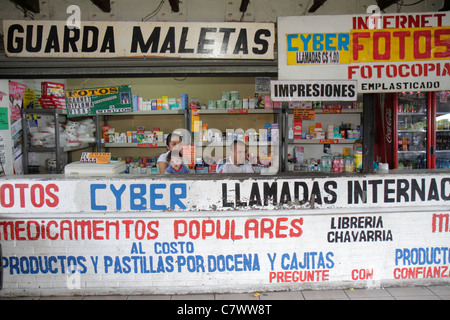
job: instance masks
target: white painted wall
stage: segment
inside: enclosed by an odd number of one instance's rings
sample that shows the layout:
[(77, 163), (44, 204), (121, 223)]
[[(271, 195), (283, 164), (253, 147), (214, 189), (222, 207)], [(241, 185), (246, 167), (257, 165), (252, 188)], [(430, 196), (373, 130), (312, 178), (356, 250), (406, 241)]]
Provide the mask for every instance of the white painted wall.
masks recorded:
[[(0, 227), (3, 223), (16, 226), (15, 240), (1, 238), (3, 248), (4, 282), (0, 296), (20, 296), (134, 294), (166, 294), (252, 292), (287, 290), (353, 288), (379, 288), (383, 286), (449, 285), (449, 233), (432, 229), (435, 213), (429, 211), (411, 212), (373, 212), (361, 214), (327, 215), (322, 214), (305, 216), (291, 210), (278, 210), (270, 212), (255, 212), (256, 216), (246, 216), (231, 214), (209, 217), (205, 214), (169, 217), (149, 217), (143, 214), (131, 214), (126, 220), (98, 215), (60, 218), (51, 217), (0, 219)], [(35, 227), (51, 229), (48, 234), (56, 239), (43, 238), (47, 235), (34, 233)], [(204, 224), (212, 235), (204, 237), (198, 231)], [(348, 227), (351, 220), (362, 221), (359, 227)], [(218, 225), (225, 239), (216, 239)], [(26, 239), (28, 225), (31, 230), (32, 240)], [(190, 230), (183, 236), (178, 235), (186, 229)], [(11, 237), (14, 232), (8, 232), (6, 237)], [(262, 234), (261, 227), (268, 229)], [(61, 227), (67, 230), (60, 234)], [(76, 224), (85, 226), (75, 228)], [(227, 224), (231, 229), (225, 231)]]
[[(146, 179), (110, 178), (64, 178), (60, 176), (30, 179), (26, 177), (6, 178), (0, 189), (0, 239), (3, 249), (4, 283), (0, 296), (17, 296), (135, 294), (164, 294), (244, 292), (333, 288), (375, 288), (383, 286), (448, 285), (450, 277), (449, 216), (450, 178), (443, 173), (418, 175), (394, 174), (359, 176), (350, 179), (329, 177), (296, 179), (279, 177), (275, 180), (254, 175), (255, 179), (240, 180), (228, 178), (218, 180), (183, 177)], [(330, 201), (334, 191), (335, 204), (298, 207), (294, 205), (253, 207), (224, 207), (222, 183), (226, 185), (227, 193), (225, 202), (237, 204), (236, 189), (240, 186), (240, 202), (248, 201), (249, 180), (260, 185), (259, 189), (264, 202), (264, 180), (271, 186), (278, 184), (276, 198), (281, 199), (289, 184), (292, 199), (294, 182), (307, 188), (316, 198)], [(186, 209), (165, 210), (161, 208), (133, 209), (130, 204), (168, 205), (174, 197), (186, 205)], [(341, 207), (352, 198), (357, 185), (367, 189), (367, 202)], [(423, 178), (424, 200), (412, 200), (416, 188), (421, 188)]]

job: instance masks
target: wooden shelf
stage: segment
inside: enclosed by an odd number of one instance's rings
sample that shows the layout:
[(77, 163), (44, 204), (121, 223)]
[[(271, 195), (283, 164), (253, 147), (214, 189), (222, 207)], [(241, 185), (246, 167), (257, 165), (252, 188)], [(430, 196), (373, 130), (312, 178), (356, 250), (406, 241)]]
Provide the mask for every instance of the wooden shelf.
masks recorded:
[(288, 139), (287, 142), (289, 144), (325, 144), (329, 143), (330, 144), (354, 144), (357, 139), (297, 139), (291, 140), (293, 139)]
[(166, 147), (166, 144), (162, 143), (160, 143), (155, 147), (144, 147), (146, 146), (139, 147), (139, 145), (143, 145), (146, 143), (104, 143), (99, 145), (101, 146), (99, 147), (106, 148), (161, 148)]
[[(363, 109), (353, 109), (349, 108), (351, 109), (340, 109), (339, 108), (340, 112), (324, 112), (323, 109), (308, 109), (311, 110), (315, 110), (315, 113), (318, 114), (323, 114), (327, 115), (327, 114), (331, 115), (348, 114), (361, 114), (363, 113)], [(295, 109), (286, 109), (288, 113), (293, 114)]]
[(128, 112), (117, 113), (105, 114), (101, 114), (104, 116), (129, 116), (148, 115), (176, 115), (178, 114), (183, 116), (186, 110), (184, 109), (176, 109), (174, 110), (143, 110)]

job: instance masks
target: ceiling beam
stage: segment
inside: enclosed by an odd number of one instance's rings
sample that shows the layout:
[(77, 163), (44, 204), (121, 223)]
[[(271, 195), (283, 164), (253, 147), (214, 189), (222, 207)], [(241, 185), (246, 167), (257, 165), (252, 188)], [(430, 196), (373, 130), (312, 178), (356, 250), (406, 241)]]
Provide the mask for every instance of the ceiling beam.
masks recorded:
[(170, 5), (173, 13), (174, 11), (175, 13), (179, 12), (179, 0), (169, 0)]
[(399, 1), (397, 0), (376, 0), (377, 3), (380, 10), (381, 11), (385, 9), (393, 4), (397, 3)]
[(90, 1), (94, 4), (104, 12), (106, 13), (110, 13), (111, 11), (111, 5), (110, 0), (92, 0)]
[(241, 12), (246, 12), (248, 5), (250, 1), (248, 0), (241, 0), (241, 4), (239, 10)]
[(444, 3), (443, 7), (437, 11), (450, 11), (450, 0), (445, 0)]
[(11, 0), (11, 2), (16, 3), (14, 4), (18, 5), (24, 9), (25, 9), (34, 13), (40, 13), (40, 11), (39, 0)]
[(309, 13), (313, 13), (314, 12), (327, 1), (325, 0), (314, 0), (314, 2), (310, 9), (308, 11)]

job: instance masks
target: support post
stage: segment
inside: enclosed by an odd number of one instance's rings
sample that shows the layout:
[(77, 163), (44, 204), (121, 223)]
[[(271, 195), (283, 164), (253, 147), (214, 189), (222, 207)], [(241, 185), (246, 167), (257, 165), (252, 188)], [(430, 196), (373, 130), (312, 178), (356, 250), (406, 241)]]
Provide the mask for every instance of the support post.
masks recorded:
[(363, 173), (374, 173), (374, 164), (373, 166), (374, 158), (375, 136), (375, 93), (370, 93), (368, 94), (363, 94), (363, 150), (362, 161), (363, 167), (362, 169)]

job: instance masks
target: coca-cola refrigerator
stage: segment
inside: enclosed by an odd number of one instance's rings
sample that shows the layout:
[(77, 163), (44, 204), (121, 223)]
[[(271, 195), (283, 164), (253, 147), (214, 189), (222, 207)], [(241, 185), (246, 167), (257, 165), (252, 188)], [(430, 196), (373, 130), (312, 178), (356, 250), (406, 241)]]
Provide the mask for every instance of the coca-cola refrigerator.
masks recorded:
[(450, 96), (448, 91), (441, 92), (402, 92), (377, 95), (376, 131), (375, 144), (375, 155), (378, 162), (388, 163), (390, 169), (409, 170), (419, 169), (450, 168), (449, 128), (450, 116)]
[(440, 91), (435, 94), (433, 103), (436, 105), (436, 111), (434, 115), (436, 121), (434, 122), (435, 126), (434, 131), (435, 133), (432, 137), (435, 147), (436, 147), (435, 154), (432, 158), (433, 168), (442, 169), (446, 169), (450, 168), (450, 91)]

